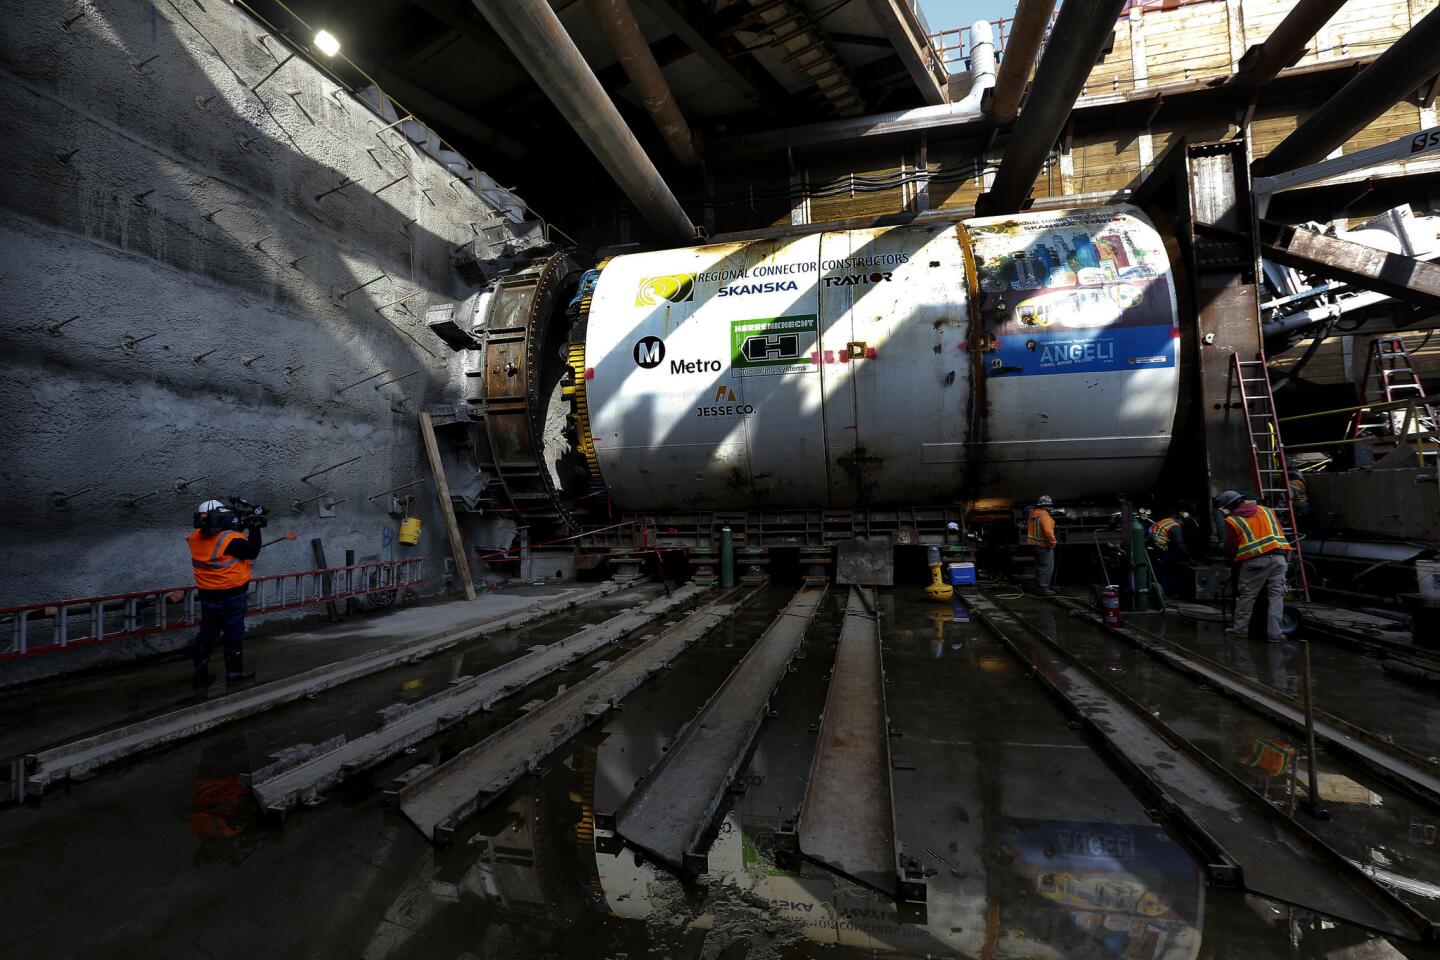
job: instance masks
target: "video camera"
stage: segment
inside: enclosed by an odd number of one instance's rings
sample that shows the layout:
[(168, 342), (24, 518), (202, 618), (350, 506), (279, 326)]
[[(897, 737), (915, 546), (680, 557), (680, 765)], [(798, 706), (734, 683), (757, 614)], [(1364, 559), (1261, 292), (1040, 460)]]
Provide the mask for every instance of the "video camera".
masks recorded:
[(230, 505), (237, 518), (238, 529), (250, 530), (255, 529), (262, 529), (268, 525), (269, 515), (267, 509), (262, 506), (249, 502), (237, 495), (232, 494), (229, 498)]
[(204, 532), (216, 532), (226, 530), (242, 530), (246, 531), (261, 529), (268, 525), (269, 515), (268, 510), (262, 506), (251, 503), (237, 494), (233, 494), (228, 498), (230, 506), (194, 514), (194, 526)]

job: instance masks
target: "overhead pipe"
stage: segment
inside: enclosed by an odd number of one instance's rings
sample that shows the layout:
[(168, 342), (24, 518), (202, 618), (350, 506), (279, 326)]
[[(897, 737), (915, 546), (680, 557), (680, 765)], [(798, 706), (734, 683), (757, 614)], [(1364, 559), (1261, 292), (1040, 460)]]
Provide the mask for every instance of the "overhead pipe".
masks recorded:
[(1249, 48), (1240, 60), (1232, 82), (1239, 85), (1257, 88), (1269, 82), (1282, 70), (1294, 65), (1304, 54), (1307, 44), (1344, 4), (1347, 0), (1299, 0), (1263, 42)]
[(634, 136), (546, 0), (472, 0), (478, 9), (649, 223), (666, 243), (693, 242), (698, 232), (652, 162)]
[(1090, 73), (1110, 37), (1127, 0), (1064, 0), (1037, 70), (1031, 94), (1019, 116), (990, 190), (979, 198), (976, 212), (983, 216), (1017, 212), (1026, 201)]
[(686, 166), (694, 166), (701, 161), (694, 136), (630, 7), (627, 0), (589, 0), (589, 7), (601, 25), (626, 75), (639, 94), (643, 104), (676, 160)]
[(1055, 5), (1055, 0), (1019, 0), (1006, 42), (989, 112), (995, 124), (1008, 125), (1017, 116), (1021, 99), (1027, 84)]
[(1373, 62), (1312, 113), (1265, 157), (1256, 162), (1256, 167), (1271, 175), (1320, 161), (1399, 101), (1440, 73), (1440, 7), (1433, 10), (1398, 39)]
[[(971, 25), (972, 47), (969, 72), (970, 89), (964, 98), (944, 104), (833, 120), (730, 138), (723, 141), (723, 154), (728, 156), (860, 139), (894, 125), (896, 134), (922, 129), (946, 122), (961, 123), (980, 118), (983, 95), (995, 85), (993, 32), (988, 21), (980, 20)], [(721, 142), (711, 142), (711, 154), (721, 147)]]

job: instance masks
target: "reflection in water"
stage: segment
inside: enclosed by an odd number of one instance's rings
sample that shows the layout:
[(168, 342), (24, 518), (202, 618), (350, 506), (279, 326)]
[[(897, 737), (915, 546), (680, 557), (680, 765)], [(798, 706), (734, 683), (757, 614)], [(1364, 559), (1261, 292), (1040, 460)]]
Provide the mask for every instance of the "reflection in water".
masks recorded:
[[(932, 877), (925, 920), (902, 919), (893, 903), (822, 868), (802, 861), (783, 867), (770, 842), (780, 820), (731, 815), (724, 821), (711, 852), (707, 901), (687, 920), (699, 929), (718, 929), (726, 938), (747, 933), (746, 923), (772, 923), (812, 943), (853, 947), (872, 952), (1010, 957), (1124, 957), (1128, 960), (1188, 960), (1198, 955), (1204, 892), (1201, 877), (1188, 856), (1157, 827), (1057, 821), (1006, 821), (993, 876), (979, 863), (955, 863), (949, 878)], [(607, 907), (619, 916), (647, 919), (676, 912), (679, 883), (625, 849), (595, 856)], [(982, 921), (971, 927), (956, 921), (972, 915)], [(721, 928), (721, 921), (740, 922), (738, 931)]]
[[(1399, 957), (1387, 944), (1360, 931), (1224, 888), (1210, 888), (1192, 858), (1142, 807), (1000, 648), (950, 610), (894, 598), (886, 649), (893, 717), (907, 730), (897, 746), (917, 769), (896, 777), (896, 812), (906, 850), (928, 869), (928, 902), (915, 913), (814, 863), (789, 855), (775, 837), (793, 820), (803, 788), (829, 658), (825, 626), (807, 644), (805, 668), (788, 679), (711, 844), (706, 875), (684, 882), (621, 844), (604, 827), (606, 818), (664, 752), (667, 734), (680, 728), (744, 648), (701, 650), (716, 659), (688, 679), (684, 669), (632, 697), (624, 711), (585, 735), (487, 811), (451, 850), (419, 857), (362, 952), (367, 958), (452, 957), (702, 958), (709, 960), (865, 955), (869, 956), (1161, 960), (1286, 956), (1353, 959)], [(1293, 797), (1297, 766), (1291, 745), (1245, 736), (1250, 751), (1237, 759), (1280, 798)], [(1412, 842), (1424, 843), (1426, 825), (1418, 824)]]

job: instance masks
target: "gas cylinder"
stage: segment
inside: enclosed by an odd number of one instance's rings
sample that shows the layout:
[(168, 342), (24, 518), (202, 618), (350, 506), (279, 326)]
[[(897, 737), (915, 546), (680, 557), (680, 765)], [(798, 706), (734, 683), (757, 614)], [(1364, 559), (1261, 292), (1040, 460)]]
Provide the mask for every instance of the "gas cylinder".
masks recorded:
[(1120, 625), (1119, 589), (1117, 585), (1107, 585), (1102, 593), (1101, 598), (1102, 617), (1105, 624), (1109, 626), (1116, 626)]

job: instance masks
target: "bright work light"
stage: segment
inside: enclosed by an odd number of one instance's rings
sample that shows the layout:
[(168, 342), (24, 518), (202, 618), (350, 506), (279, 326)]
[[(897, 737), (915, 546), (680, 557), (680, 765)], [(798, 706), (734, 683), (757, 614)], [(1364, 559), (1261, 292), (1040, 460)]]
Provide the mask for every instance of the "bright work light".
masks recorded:
[(321, 53), (327, 57), (334, 57), (339, 51), (341, 45), (337, 38), (325, 30), (319, 30), (314, 37), (314, 45)]

